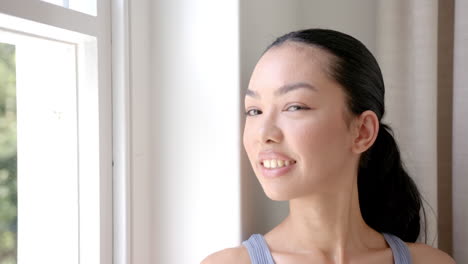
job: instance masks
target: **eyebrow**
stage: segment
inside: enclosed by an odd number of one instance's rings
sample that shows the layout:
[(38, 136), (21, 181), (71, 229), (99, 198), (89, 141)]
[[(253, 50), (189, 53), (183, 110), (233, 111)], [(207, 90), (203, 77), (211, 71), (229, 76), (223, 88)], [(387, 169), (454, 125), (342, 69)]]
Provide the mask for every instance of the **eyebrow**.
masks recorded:
[[(296, 83), (288, 84), (284, 85), (277, 89), (274, 93), (275, 96), (283, 95), (294, 90), (300, 89), (303, 88), (311, 90), (317, 92), (317, 89), (312, 85), (305, 82), (298, 82)], [(260, 98), (260, 95), (256, 92), (249, 89), (247, 89), (246, 94), (246, 96), (249, 96), (255, 98)]]

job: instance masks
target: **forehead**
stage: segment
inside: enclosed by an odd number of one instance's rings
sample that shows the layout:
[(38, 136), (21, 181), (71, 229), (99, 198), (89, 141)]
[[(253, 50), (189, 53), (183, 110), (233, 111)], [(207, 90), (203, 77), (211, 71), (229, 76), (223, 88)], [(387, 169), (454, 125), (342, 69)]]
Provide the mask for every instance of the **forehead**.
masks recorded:
[(310, 82), (315, 86), (319, 86), (325, 82), (331, 81), (327, 74), (331, 59), (329, 54), (321, 49), (309, 45), (298, 43), (285, 43), (280, 46), (271, 48), (261, 57), (254, 70), (249, 85), (249, 89), (258, 91), (270, 88), (276, 88), (289, 83), (298, 82)]

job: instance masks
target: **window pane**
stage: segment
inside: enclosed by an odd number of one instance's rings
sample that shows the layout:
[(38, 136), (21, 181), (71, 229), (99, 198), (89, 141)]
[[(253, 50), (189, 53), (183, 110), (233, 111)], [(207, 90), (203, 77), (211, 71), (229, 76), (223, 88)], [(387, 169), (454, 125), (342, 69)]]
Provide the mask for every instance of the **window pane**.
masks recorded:
[(97, 16), (96, 15), (96, 0), (40, 0), (42, 1), (50, 3), (74, 10), (91, 15)]
[(16, 90), (15, 59), (15, 46), (4, 43), (0, 43), (0, 264), (12, 264), (16, 263), (17, 257), (17, 184), (17, 151), (16, 128)]
[[(78, 134), (76, 46), (72, 44), (0, 30), (0, 42), (14, 44), (15, 74), (16, 98), (4, 100), (9, 110), (16, 107), (16, 115), (12, 115), (10, 110), (3, 115), (14, 121), (15, 125), (10, 125), (9, 132), (15, 141), (8, 144), (6, 136), (0, 137), (0, 148), (6, 157), (15, 161), (14, 170), (17, 166), (17, 195), (14, 191), (14, 210), (6, 216), (15, 233), (13, 242), (9, 241), (12, 252), (18, 263), (78, 264), (79, 254), (79, 219)], [(0, 214), (8, 212), (2, 204)], [(0, 264), (17, 263), (9, 261)], [(4, 122), (0, 122), (0, 126), (4, 130), (3, 126)], [(16, 237), (16, 220), (17, 222), (17, 240)], [(16, 218), (16, 201), (18, 218)], [(0, 198), (3, 192), (0, 188)]]

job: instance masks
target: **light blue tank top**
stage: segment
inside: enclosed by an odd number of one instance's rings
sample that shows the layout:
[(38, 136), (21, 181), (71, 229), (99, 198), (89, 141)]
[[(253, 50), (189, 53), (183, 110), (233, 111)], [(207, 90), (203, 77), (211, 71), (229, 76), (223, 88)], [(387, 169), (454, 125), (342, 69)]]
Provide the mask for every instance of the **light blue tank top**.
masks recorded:
[[(273, 258), (266, 242), (264, 238), (261, 234), (253, 234), (249, 239), (242, 242), (243, 245), (247, 248), (252, 264), (274, 264)], [(396, 236), (387, 233), (383, 233), (385, 239), (390, 246), (392, 251), (395, 264), (412, 264), (411, 256), (409, 250), (407, 246), (401, 239)]]

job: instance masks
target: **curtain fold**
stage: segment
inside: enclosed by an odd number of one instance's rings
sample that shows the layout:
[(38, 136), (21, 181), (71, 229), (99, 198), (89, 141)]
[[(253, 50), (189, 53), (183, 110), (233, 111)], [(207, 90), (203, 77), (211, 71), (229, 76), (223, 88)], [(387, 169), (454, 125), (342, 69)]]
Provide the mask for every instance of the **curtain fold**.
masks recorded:
[(438, 9), (437, 1), (427, 1), (423, 0), (411, 1), (383, 1), (378, 4), (377, 56), (384, 76), (386, 88), (386, 108), (387, 112), (383, 120), (394, 129), (396, 139), (399, 144), (403, 160), (409, 173), (415, 181), (425, 201), (427, 224), (427, 237), (421, 237), (423, 242), (426, 238), (428, 245), (437, 246), (437, 217), (438, 213), (437, 192), (438, 169), (437, 154), (437, 38), (437, 13)]
[(452, 147), (453, 143), (452, 139), (453, 125), (452, 119), (453, 99), (453, 78), (454, 12), (454, 1), (439, 1), (438, 8), (438, 58), (437, 79), (438, 89), (437, 106), (438, 110), (437, 115), (437, 144), (438, 164), (437, 199), (439, 211), (438, 224), (438, 230), (439, 248), (451, 254), (453, 250), (453, 242), (452, 214), (453, 210), (452, 191)]
[[(377, 10), (377, 49), (376, 56), (381, 66), (386, 86), (386, 115), (384, 119), (394, 130), (406, 167), (418, 186), (425, 200), (424, 204), (427, 218), (427, 243), (452, 255), (458, 263), (468, 263), (468, 232), (466, 226), (468, 222), (468, 192), (465, 191), (468, 186), (468, 122), (468, 91), (466, 85), (468, 81), (468, 13), (468, 0), (419, 0), (409, 1), (403, 0), (391, 1), (379, 0)], [(420, 240), (425, 240), (423, 235)]]
[(468, 220), (468, 133), (468, 66), (468, 0), (455, 0), (454, 39), (454, 61), (453, 120), (453, 191), (452, 195), (453, 201), (453, 256), (458, 263), (468, 263), (468, 230), (467, 226)]

